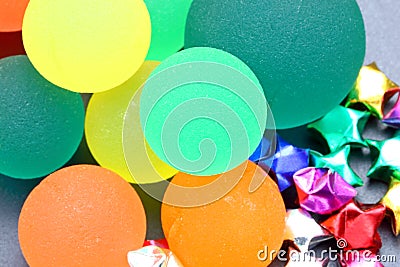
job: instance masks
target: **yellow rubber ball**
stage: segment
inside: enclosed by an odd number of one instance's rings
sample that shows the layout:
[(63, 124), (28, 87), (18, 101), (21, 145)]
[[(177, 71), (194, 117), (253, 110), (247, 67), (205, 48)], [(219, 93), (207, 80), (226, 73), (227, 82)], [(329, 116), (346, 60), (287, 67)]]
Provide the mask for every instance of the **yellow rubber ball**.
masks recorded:
[(22, 29), (24, 46), (28, 56), (35, 68), (49, 81), (65, 89), (77, 92), (95, 93), (111, 89), (125, 82), (137, 71), (144, 61), (149, 48), (151, 35), (151, 27), (150, 18), (146, 6), (142, 0), (112, 0), (31, 0), (25, 12)]
[(153, 61), (145, 61), (138, 71), (126, 82), (119, 86), (108, 91), (93, 94), (89, 102), (86, 113), (85, 126), (85, 135), (90, 150), (95, 159), (101, 166), (109, 169), (115, 172), (131, 183), (138, 183), (143, 184), (157, 182), (171, 177), (177, 173), (177, 171), (159, 159), (154, 153), (145, 141), (140, 124), (139, 108), (131, 115), (134, 123), (129, 125), (127, 135), (132, 138), (128, 139), (129, 147), (124, 147), (130, 153), (129, 161), (134, 170), (138, 170), (132, 174), (126, 162), (123, 144), (123, 130), (125, 115), (132, 98), (137, 94), (141, 86), (146, 80), (152, 71), (158, 66), (159, 62)]

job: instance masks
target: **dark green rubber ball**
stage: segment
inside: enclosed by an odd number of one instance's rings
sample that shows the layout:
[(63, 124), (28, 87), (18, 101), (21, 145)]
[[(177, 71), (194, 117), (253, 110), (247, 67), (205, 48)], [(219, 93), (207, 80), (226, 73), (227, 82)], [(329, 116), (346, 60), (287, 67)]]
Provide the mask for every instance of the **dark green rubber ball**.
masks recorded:
[(271, 107), (278, 129), (295, 127), (305, 124), (321, 117), (341, 102), (350, 90), (362, 65), (365, 53), (365, 31), (361, 13), (355, 0), (231, 0), (227, 1), (215, 0), (194, 0), (188, 14), (185, 36), (185, 48), (202, 46), (218, 48), (227, 51), (244, 61), (256, 74), (264, 90), (266, 98)]
[(14, 56), (0, 60), (0, 174), (15, 178), (28, 179), (42, 177), (47, 175), (61, 167), (70, 159), (77, 149), (83, 135), (84, 117), (84, 105), (80, 94), (65, 90), (49, 82), (36, 71), (26, 56)]

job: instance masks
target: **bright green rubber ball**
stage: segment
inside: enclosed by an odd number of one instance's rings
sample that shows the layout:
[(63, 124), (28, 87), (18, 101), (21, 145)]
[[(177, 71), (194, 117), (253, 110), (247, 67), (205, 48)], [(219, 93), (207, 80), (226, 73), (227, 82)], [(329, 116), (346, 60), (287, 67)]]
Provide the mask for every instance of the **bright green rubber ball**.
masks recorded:
[(144, 0), (145, 3), (149, 12), (151, 20), (152, 31), (150, 48), (146, 60), (154, 60), (161, 61), (178, 51), (184, 46), (184, 34), (187, 15), (191, 4), (193, 0)]
[(232, 55), (219, 49), (203, 47), (199, 47), (184, 50), (169, 57), (154, 70), (145, 84), (140, 100), (140, 119), (146, 140), (157, 156), (166, 163), (182, 172), (203, 176), (218, 174), (231, 170), (247, 160), (257, 147), (264, 133), (267, 120), (267, 107), (262, 87), (251, 69), (240, 60)]
[(0, 174), (14, 178), (27, 179), (43, 177), (62, 167), (73, 156), (79, 145), (83, 135), (84, 119), (84, 105), (80, 94), (65, 90), (49, 82), (36, 71), (26, 56), (14, 56), (0, 60)]

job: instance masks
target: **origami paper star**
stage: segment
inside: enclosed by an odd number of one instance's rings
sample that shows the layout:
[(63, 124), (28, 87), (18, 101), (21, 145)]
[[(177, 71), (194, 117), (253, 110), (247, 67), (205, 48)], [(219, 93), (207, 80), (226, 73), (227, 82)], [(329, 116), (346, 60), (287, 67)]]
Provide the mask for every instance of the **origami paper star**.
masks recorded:
[(294, 243), (301, 252), (305, 252), (309, 250), (309, 245), (311, 241), (314, 237), (324, 236), (331, 235), (316, 222), (306, 210), (300, 209), (293, 209), (287, 211), (286, 220), (286, 226), (285, 235), (286, 233), (285, 239), (293, 241)]
[[(303, 168), (308, 167), (309, 163), (309, 149), (304, 149), (296, 147), (290, 144), (281, 138), (282, 137), (277, 136), (277, 140), (275, 153), (271, 155), (268, 149), (261, 149), (261, 147), (268, 148), (271, 146), (271, 142), (268, 140), (263, 139), (263, 140), (256, 152), (249, 158), (254, 162), (266, 171), (273, 170), (277, 178), (280, 191), (283, 191), (293, 185), (293, 174), (297, 171)], [(265, 152), (259, 153), (264, 150)]]
[(352, 170), (349, 164), (348, 160), (350, 152), (350, 146), (348, 145), (334, 152), (327, 155), (323, 155), (316, 151), (310, 151), (311, 161), (312, 166), (319, 168), (329, 168), (334, 171), (340, 174), (341, 177), (348, 183), (353, 186), (362, 186), (363, 182), (361, 178)]
[(372, 114), (380, 119), (383, 117), (382, 108), (383, 99), (385, 92), (392, 88), (397, 87), (395, 83), (388, 78), (385, 74), (381, 72), (375, 63), (362, 67), (360, 71), (359, 75), (353, 88), (349, 94), (348, 98), (346, 102), (346, 107), (353, 106), (357, 104), (361, 104), (365, 106)]
[(295, 182), (299, 198), (300, 206), (304, 209), (319, 214), (330, 214), (340, 209), (355, 197), (357, 193), (355, 189), (342, 178), (338, 173), (334, 172), (327, 168), (319, 168), (309, 167), (299, 171), (294, 174), (294, 182)]
[(130, 251), (128, 254), (128, 260), (130, 267), (183, 267), (182, 263), (181, 263), (171, 251), (167, 249), (162, 249), (156, 246), (150, 245), (151, 246), (146, 246), (135, 251)]
[[(310, 258), (310, 254), (307, 254), (310, 249), (310, 244), (313, 239), (321, 237), (321, 238), (331, 236), (331, 235), (314, 220), (308, 212), (302, 209), (293, 209), (287, 211), (286, 229), (285, 233), (286, 235), (284, 244), (287, 244), (282, 248), (286, 251), (286, 255), (287, 266), (304, 266), (305, 260)], [(326, 263), (325, 259), (312, 258), (310, 261), (307, 261), (308, 266), (322, 267)]]
[(163, 239), (151, 240), (145, 240), (144, 243), (143, 247), (148, 246), (156, 246), (162, 249), (169, 249), (169, 246), (167, 241), (164, 237)]
[[(400, 96), (397, 96), (396, 102), (389, 112), (385, 114), (382, 121), (386, 124), (392, 127), (396, 128), (400, 128)], [(384, 96), (384, 99), (383, 108), (393, 95), (400, 93), (400, 88), (393, 88), (386, 92)]]
[(389, 139), (381, 141), (367, 140), (367, 142), (370, 148), (372, 157), (375, 158), (374, 162), (367, 174), (368, 177), (384, 181), (389, 183), (391, 175), (395, 171), (400, 171), (400, 158), (399, 154), (400, 148), (400, 133), (398, 132), (395, 136)]
[(326, 141), (329, 147), (331, 152), (335, 151), (341, 147), (348, 144), (355, 144), (359, 146), (365, 147), (367, 146), (361, 134), (364, 129), (370, 115), (368, 112), (351, 109), (340, 106), (339, 105), (319, 120), (308, 125), (308, 129), (313, 129), (319, 133)]
[(377, 252), (382, 245), (380, 237), (377, 231), (385, 215), (386, 208), (383, 204), (371, 205), (367, 205), (351, 201), (336, 214), (321, 223), (323, 227), (336, 237), (336, 239), (340, 240), (339, 247), (345, 250), (362, 249), (369, 249), (373, 252)]
[(387, 192), (383, 198), (382, 197), (381, 203), (386, 206), (387, 210), (387, 213), (391, 219), (393, 232), (397, 237), (400, 233), (400, 180), (396, 179), (397, 178), (392, 178)]

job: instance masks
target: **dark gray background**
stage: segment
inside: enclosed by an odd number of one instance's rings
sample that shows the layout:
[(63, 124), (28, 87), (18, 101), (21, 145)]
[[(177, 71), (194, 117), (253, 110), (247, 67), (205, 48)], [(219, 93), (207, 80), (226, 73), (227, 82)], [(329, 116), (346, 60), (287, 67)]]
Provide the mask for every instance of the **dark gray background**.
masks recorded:
[[(367, 51), (365, 65), (375, 60), (379, 67), (387, 73), (395, 82), (400, 83), (400, 53), (399, 49), (400, 39), (399, 27), (400, 23), (400, 0), (358, 0), (364, 17), (367, 34)], [(17, 230), (18, 217), (24, 201), (31, 190), (39, 183), (42, 179), (28, 180), (20, 180), (8, 178), (0, 175), (0, 267), (18, 266), (27, 266), (19, 248)], [(366, 182), (365, 186), (358, 189), (358, 200), (365, 203), (377, 203), (388, 189), (386, 184), (367, 179), (365, 175), (371, 164), (368, 150), (352, 150), (351, 159), (351, 166)], [(148, 196), (136, 186), (135, 187), (144, 202), (148, 221), (147, 239), (155, 239), (163, 237), (160, 222), (160, 204)], [(300, 147), (310, 147), (317, 150), (324, 150), (323, 146), (314, 139), (304, 126), (279, 132), (284, 139)], [(383, 241), (383, 246), (380, 254), (391, 255), (397, 255), (398, 263), (384, 263), (385, 266), (400, 266), (400, 237), (396, 238), (391, 232), (389, 223), (386, 218), (379, 230)], [(363, 137), (378, 140), (390, 137), (394, 131), (387, 128), (379, 122), (371, 119)], [(95, 163), (88, 152), (87, 144), (83, 141), (78, 151), (68, 165), (82, 163)]]

